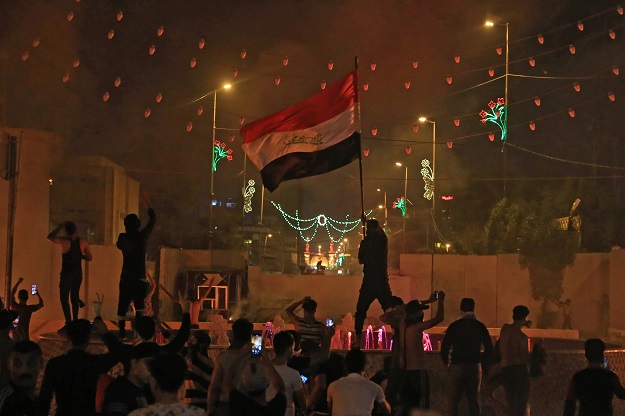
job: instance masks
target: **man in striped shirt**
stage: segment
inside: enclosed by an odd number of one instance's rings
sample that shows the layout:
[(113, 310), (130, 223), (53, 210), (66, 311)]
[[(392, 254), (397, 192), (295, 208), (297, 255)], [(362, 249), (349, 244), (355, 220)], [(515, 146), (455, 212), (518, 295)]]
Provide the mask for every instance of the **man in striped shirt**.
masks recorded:
[[(301, 336), (302, 341), (307, 340), (312, 340), (319, 344), (322, 342), (323, 334), (325, 328), (325, 324), (316, 320), (315, 315), (317, 308), (317, 302), (313, 300), (310, 296), (307, 296), (302, 299), (294, 303), (287, 308), (286, 311), (292, 323)], [(296, 315), (295, 310), (301, 305), (304, 312), (304, 317), (302, 318)]]

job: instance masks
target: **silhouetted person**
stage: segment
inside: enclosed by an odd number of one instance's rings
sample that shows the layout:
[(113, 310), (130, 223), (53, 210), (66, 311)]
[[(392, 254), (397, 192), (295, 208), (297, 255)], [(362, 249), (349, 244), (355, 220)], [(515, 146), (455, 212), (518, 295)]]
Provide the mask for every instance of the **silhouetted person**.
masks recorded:
[[(11, 309), (18, 312), (18, 323), (13, 336), (15, 341), (20, 341), (29, 340), (29, 324), (33, 313), (44, 307), (44, 303), (38, 291), (34, 294), (39, 298), (39, 302), (35, 305), (29, 305), (27, 304), (29, 296), (27, 290), (23, 289), (18, 292), (17, 289), (24, 279), (20, 277), (12, 290), (11, 297)], [(17, 293), (17, 300), (15, 299), (16, 291)]]
[(613, 412), (612, 402), (614, 394), (621, 400), (625, 400), (625, 389), (616, 374), (603, 366), (604, 362), (605, 343), (601, 339), (595, 338), (585, 341), (585, 356), (588, 362), (588, 367), (574, 374), (570, 383), (564, 409), (564, 416), (575, 416), (576, 401), (580, 402), (579, 416), (611, 416)]
[[(76, 225), (72, 222), (68, 221), (60, 224), (48, 234), (47, 239), (51, 242), (62, 246), (62, 266), (60, 276), (60, 300), (65, 320), (65, 326), (71, 321), (78, 319), (79, 308), (84, 307), (84, 303), (79, 298), (79, 293), (82, 281), (82, 260), (91, 261), (92, 257), (87, 241), (80, 239), (76, 234)], [(65, 230), (66, 237), (56, 237), (62, 228)], [(70, 311), (70, 303), (71, 301), (71, 314)]]
[[(447, 378), (448, 385), (447, 390), (449, 396), (450, 414), (454, 416), (458, 414), (458, 407), (463, 395), (466, 394), (469, 405), (470, 416), (479, 416), (480, 412), (478, 397), (480, 389), (482, 374), (481, 361), (492, 353), (492, 342), (488, 330), (484, 324), (476, 319), (474, 312), (475, 308), (475, 301), (471, 298), (463, 298), (460, 304), (460, 308), (463, 314), (460, 318), (449, 325), (442, 342), (441, 349), (441, 354), (444, 365), (449, 366)], [(448, 359), (451, 348), (451, 360)], [(485, 350), (482, 355), (482, 346)]]
[(377, 299), (380, 303), (384, 311), (391, 305), (391, 291), (388, 278), (387, 264), (388, 250), (388, 239), (378, 221), (374, 219), (367, 220), (367, 226), (365, 239), (361, 241), (358, 256), (359, 264), (363, 264), (363, 279), (356, 307), (355, 320), (355, 335), (353, 344), (357, 347), (359, 347), (363, 327), (367, 312), (372, 302)]
[(124, 219), (124, 224), (126, 231), (118, 236), (117, 247), (123, 253), (123, 262), (119, 286), (119, 298), (117, 311), (119, 323), (119, 337), (125, 337), (125, 324), (126, 316), (131, 300), (134, 304), (137, 317), (143, 314), (145, 298), (148, 288), (146, 275), (145, 260), (147, 239), (151, 233), (156, 222), (156, 215), (150, 204), (148, 193), (144, 192), (140, 201), (148, 208), (149, 222), (141, 231), (139, 217), (135, 214), (129, 214)]
[(16, 343), (8, 356), (8, 370), (10, 375), (10, 379), (8, 383), (0, 392), (0, 416), (39, 416), (43, 414), (40, 411), (39, 401), (36, 395), (36, 387), (39, 374), (43, 366), (42, 352), (39, 346), (31, 341), (27, 340)]
[(528, 337), (522, 331), (522, 327), (526, 325), (526, 319), (530, 311), (525, 305), (518, 305), (513, 308), (513, 324), (503, 324), (500, 333), (500, 343), (502, 374), (503, 383), (508, 404), (508, 414), (512, 416), (524, 416), (526, 413), (526, 409), (530, 391), (530, 384), (528, 368), (529, 361), (528, 344)]
[(562, 314), (563, 320), (562, 325), (562, 329), (572, 329), (571, 316), (571, 299), (565, 299), (567, 300), (563, 301), (554, 302), (558, 307), (562, 309)]

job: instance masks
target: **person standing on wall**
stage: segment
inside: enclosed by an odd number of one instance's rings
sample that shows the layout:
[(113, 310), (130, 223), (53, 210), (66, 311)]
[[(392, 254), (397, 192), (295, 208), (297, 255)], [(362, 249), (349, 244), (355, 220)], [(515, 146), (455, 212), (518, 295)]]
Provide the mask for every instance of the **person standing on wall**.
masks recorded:
[(118, 308), (119, 334), (121, 338), (125, 337), (125, 324), (126, 316), (131, 300), (134, 304), (137, 316), (143, 316), (145, 298), (148, 288), (145, 263), (146, 248), (147, 240), (151, 233), (156, 222), (155, 212), (150, 204), (148, 192), (143, 192), (140, 202), (148, 208), (149, 221), (145, 227), (140, 230), (140, 218), (135, 214), (129, 214), (124, 219), (125, 233), (118, 234), (117, 247), (123, 253), (123, 264), (120, 279)]
[[(79, 293), (82, 281), (82, 260), (92, 261), (92, 256), (87, 241), (80, 239), (76, 234), (77, 227), (72, 221), (64, 221), (48, 234), (47, 239), (54, 244), (61, 245), (62, 251), (62, 266), (60, 276), (60, 300), (65, 320), (65, 325), (60, 331), (64, 330), (70, 321), (78, 319), (78, 315), (79, 309), (85, 306), (84, 302), (79, 299)], [(66, 237), (58, 237), (57, 235), (63, 228), (65, 231)], [(71, 313), (70, 310), (70, 301), (71, 303)]]

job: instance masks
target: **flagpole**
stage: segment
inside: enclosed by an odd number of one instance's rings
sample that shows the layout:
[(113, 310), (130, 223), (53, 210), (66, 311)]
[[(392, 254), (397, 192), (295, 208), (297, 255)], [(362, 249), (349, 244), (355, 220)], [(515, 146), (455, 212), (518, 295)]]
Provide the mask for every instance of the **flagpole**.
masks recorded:
[[(365, 217), (364, 196), (363, 185), (362, 162), (362, 151), (361, 140), (360, 135), (361, 131), (359, 131), (358, 149), (359, 149), (358, 155), (359, 163), (359, 171), (360, 189), (361, 203), (362, 235), (364, 239), (365, 233), (365, 223), (366, 215)], [(358, 56), (355, 56), (354, 65), (355, 63), (355, 78), (356, 84), (355, 89), (357, 96), (357, 117), (359, 124), (361, 121), (361, 115), (359, 95), (358, 73), (359, 61)]]

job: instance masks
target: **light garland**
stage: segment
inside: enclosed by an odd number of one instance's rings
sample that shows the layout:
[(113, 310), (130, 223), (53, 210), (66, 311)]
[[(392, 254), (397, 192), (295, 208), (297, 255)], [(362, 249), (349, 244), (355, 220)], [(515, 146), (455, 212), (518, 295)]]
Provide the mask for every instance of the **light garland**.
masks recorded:
[(217, 163), (221, 160), (226, 158), (230, 162), (233, 158), (232, 153), (232, 149), (226, 149), (226, 143), (215, 140), (213, 146), (213, 161), (212, 168), (214, 172), (217, 171)]
[(481, 121), (484, 125), (487, 121), (496, 124), (500, 128), (501, 132), (501, 140), (505, 141), (507, 137), (507, 108), (503, 98), (498, 98), (496, 103), (492, 101), (488, 102), (489, 111), (484, 110), (480, 111)]
[(252, 178), (248, 182), (248, 184), (244, 187), (243, 191), (244, 205), (243, 209), (245, 213), (248, 213), (252, 211), (252, 205), (251, 207), (252, 198), (255, 192), (255, 182)]
[[(280, 204), (270, 201), (273, 205), (282, 215), (288, 225), (299, 232), (301, 238), (307, 243), (311, 242), (315, 237), (318, 231), (319, 227), (325, 228), (328, 236), (333, 243), (337, 243), (341, 241), (345, 234), (355, 229), (361, 223), (361, 219), (349, 221), (349, 214), (345, 216), (345, 221), (340, 221), (326, 215), (322, 214), (312, 218), (306, 219), (300, 218), (297, 209), (294, 216), (289, 214), (283, 210)], [(336, 239), (332, 236), (330, 228), (340, 233), (340, 236)], [(313, 230), (312, 236), (308, 237), (304, 236), (303, 231)], [(372, 212), (371, 209), (365, 216), (369, 216)]]
[(434, 174), (430, 165), (429, 160), (424, 159), (421, 163), (422, 167), (421, 172), (424, 182), (424, 189), (425, 191), (423, 195), (425, 199), (430, 200), (434, 197)]
[(393, 202), (393, 208), (398, 209), (402, 212), (402, 216), (405, 216), (406, 214), (406, 204), (405, 197), (401, 196), (403, 197), (397, 198), (397, 200)]

